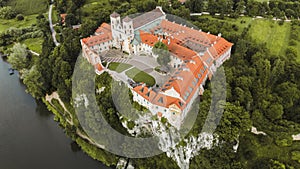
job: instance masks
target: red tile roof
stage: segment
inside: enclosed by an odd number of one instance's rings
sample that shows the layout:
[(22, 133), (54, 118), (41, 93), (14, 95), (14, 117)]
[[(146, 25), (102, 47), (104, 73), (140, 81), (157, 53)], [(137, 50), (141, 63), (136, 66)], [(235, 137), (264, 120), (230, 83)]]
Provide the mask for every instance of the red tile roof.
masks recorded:
[(95, 67), (100, 73), (103, 69), (104, 71), (104, 69), (102, 65), (103, 64), (97, 63), (95, 66)]
[(112, 36), (110, 25), (106, 23), (103, 23), (96, 31), (96, 35), (86, 38), (83, 38), (82, 41), (89, 47), (94, 46), (100, 44), (104, 42), (111, 41), (113, 39)]
[[(168, 37), (170, 40), (170, 44), (168, 44), (168, 39), (163, 39), (162, 42), (168, 46), (169, 51), (172, 55), (176, 56), (180, 59), (183, 60), (187, 59), (191, 59), (192, 57), (198, 55), (195, 52), (183, 46), (179, 45), (180, 43), (177, 39), (173, 39), (169, 37)], [(159, 40), (159, 38), (163, 38), (161, 36), (157, 36), (146, 32), (144, 31), (140, 31), (140, 36), (142, 43), (146, 44), (150, 46), (154, 46)]]
[(63, 23), (65, 22), (65, 17), (66, 19), (67, 14), (60, 14), (62, 24)]
[(156, 94), (153, 90), (148, 88), (148, 87), (141, 85), (135, 87), (132, 89), (140, 95), (147, 100), (151, 102), (154, 98), (156, 95)]

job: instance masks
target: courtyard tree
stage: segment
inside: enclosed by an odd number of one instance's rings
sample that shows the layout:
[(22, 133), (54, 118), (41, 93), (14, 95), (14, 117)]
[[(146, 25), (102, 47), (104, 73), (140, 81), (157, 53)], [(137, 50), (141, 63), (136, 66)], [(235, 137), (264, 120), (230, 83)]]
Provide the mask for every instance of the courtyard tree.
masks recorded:
[(170, 53), (169, 53), (167, 45), (166, 45), (162, 42), (157, 42), (154, 46), (152, 50), (155, 55), (158, 55), (157, 60), (157, 61), (160, 65), (165, 66), (169, 63), (171, 59), (170, 58)]

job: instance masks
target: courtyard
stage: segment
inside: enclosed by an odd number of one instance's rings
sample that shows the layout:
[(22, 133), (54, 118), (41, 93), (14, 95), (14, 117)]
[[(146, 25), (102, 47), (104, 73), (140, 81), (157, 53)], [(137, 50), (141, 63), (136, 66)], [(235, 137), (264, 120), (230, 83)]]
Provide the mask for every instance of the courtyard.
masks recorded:
[(128, 79), (132, 79), (136, 82), (143, 82), (150, 86), (159, 85), (157, 86), (162, 86), (165, 82), (166, 80), (170, 78), (170, 73), (166, 74), (162, 74), (154, 70), (154, 68), (160, 66), (157, 62), (155, 58), (151, 56), (143, 54), (140, 55), (138, 54), (129, 55), (120, 51), (121, 50), (112, 49), (102, 55), (100, 59), (104, 62), (107, 62), (107, 67), (110, 71), (114, 71), (116, 73), (113, 73), (116, 78), (123, 81), (127, 83)]

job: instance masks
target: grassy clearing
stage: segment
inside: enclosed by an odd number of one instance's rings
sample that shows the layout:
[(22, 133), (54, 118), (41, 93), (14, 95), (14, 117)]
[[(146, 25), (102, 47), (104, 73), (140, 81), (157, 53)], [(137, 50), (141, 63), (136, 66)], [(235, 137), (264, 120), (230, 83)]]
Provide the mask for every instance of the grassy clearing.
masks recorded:
[(131, 78), (136, 82), (143, 82), (147, 84), (148, 86), (152, 86), (155, 85), (155, 79), (151, 76), (145, 72), (140, 70), (136, 68), (133, 68), (125, 72), (126, 75)]
[(128, 64), (122, 63), (113, 62), (109, 64), (108, 69), (113, 70), (119, 73), (120, 73), (129, 68), (133, 66)]
[(42, 54), (42, 47), (43, 39), (41, 38), (30, 38), (32, 39), (27, 39), (22, 42), (23, 43), (31, 50), (40, 54), (41, 52)]
[(257, 19), (252, 22), (249, 32), (248, 36), (250, 36), (253, 40), (259, 44), (263, 44), (265, 43), (267, 48), (270, 50), (271, 54), (277, 55), (282, 54), (284, 54), (286, 48), (289, 40), (290, 28), (291, 27), (290, 23), (284, 23), (284, 25), (279, 25), (277, 22), (263, 19)]
[(36, 23), (36, 19), (37, 15), (28, 15), (30, 16), (25, 16), (25, 19), (22, 21), (18, 21), (15, 19), (8, 20), (2, 19), (0, 19), (0, 33), (1, 33), (7, 30), (12, 27), (19, 28), (23, 27), (27, 27), (31, 26), (31, 25)]
[(255, 1), (260, 2), (264, 2), (273, 1), (271, 0), (256, 0)]
[(236, 19), (227, 17), (224, 18), (226, 19), (221, 19), (214, 17), (213, 17), (210, 15), (204, 15), (200, 16), (193, 16), (196, 17), (212, 20), (211, 21), (225, 22), (228, 23), (232, 25), (236, 25), (238, 28), (238, 33), (240, 33), (241, 34), (244, 29), (245, 28), (252, 23), (253, 19), (250, 17), (240, 17)]
[(48, 7), (48, 0), (9, 0), (8, 5), (11, 6), (20, 13), (24, 14), (25, 15), (29, 15), (43, 13), (47, 11)]
[(111, 11), (113, 10), (111, 4), (110, 6), (109, 0), (100, 0), (102, 1), (96, 0), (86, 0), (86, 1), (85, 5), (81, 8), (81, 10), (83, 13), (82, 21), (83, 20), (89, 20), (94, 17), (95, 11)]

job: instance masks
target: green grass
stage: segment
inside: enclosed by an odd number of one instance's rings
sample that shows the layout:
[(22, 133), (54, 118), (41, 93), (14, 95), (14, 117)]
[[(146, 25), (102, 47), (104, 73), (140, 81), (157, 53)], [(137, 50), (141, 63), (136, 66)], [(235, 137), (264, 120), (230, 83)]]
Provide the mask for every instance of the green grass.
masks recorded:
[(40, 54), (42, 53), (42, 47), (43, 39), (41, 38), (30, 38), (32, 39), (27, 39), (22, 42), (23, 43), (31, 50)]
[(128, 64), (122, 63), (111, 62), (108, 67), (108, 69), (113, 70), (119, 73), (123, 72), (125, 70), (130, 68), (131, 67), (133, 66)]
[(279, 25), (277, 22), (263, 19), (257, 19), (252, 22), (251, 27), (248, 33), (248, 37), (249, 35), (255, 42), (259, 44), (263, 44), (265, 43), (267, 48), (270, 50), (271, 54), (277, 55), (281, 54), (285, 54), (284, 53), (289, 41), (290, 29), (291, 26), (290, 23), (284, 23), (284, 25)]
[(298, 54), (297, 60), (300, 64), (300, 41), (299, 43), (298, 41), (297, 46), (298, 52), (297, 50)]
[[(227, 17), (224, 18), (226, 19), (221, 19), (214, 17), (213, 17), (210, 15), (204, 15), (200, 16), (196, 16), (202, 18), (206, 18), (210, 20), (214, 20), (222, 22), (226, 22), (232, 24), (232, 25), (236, 24), (239, 29), (238, 33), (242, 33), (242, 32), (248, 25), (252, 23), (252, 21), (253, 21), (251, 17), (246, 17), (248, 16), (242, 17), (240, 17), (236, 19)], [(243, 20), (243, 24), (242, 22)]]
[(9, 0), (8, 3), (8, 5), (13, 7), (16, 11), (25, 15), (29, 15), (43, 13), (47, 11), (48, 7), (48, 0)]
[(36, 23), (36, 19), (37, 15), (28, 15), (30, 16), (25, 16), (25, 19), (23, 21), (19, 21), (15, 19), (8, 20), (2, 19), (0, 19), (0, 33), (1, 33), (7, 30), (12, 27), (19, 28), (23, 27), (27, 27), (31, 26), (31, 25)]
[(261, 2), (268, 2), (270, 0), (256, 0), (254, 1)]
[(151, 76), (145, 72), (140, 70), (136, 68), (133, 68), (125, 72), (126, 75), (131, 78), (136, 82), (143, 82), (147, 84), (148, 86), (152, 86), (155, 85), (155, 79)]

